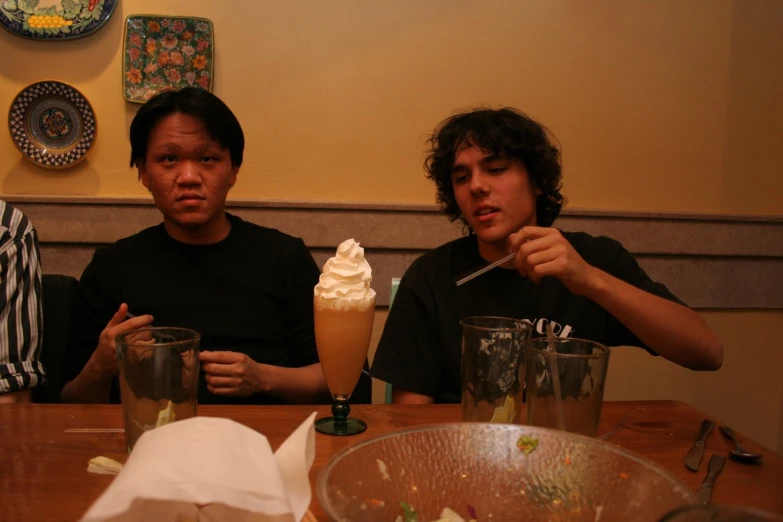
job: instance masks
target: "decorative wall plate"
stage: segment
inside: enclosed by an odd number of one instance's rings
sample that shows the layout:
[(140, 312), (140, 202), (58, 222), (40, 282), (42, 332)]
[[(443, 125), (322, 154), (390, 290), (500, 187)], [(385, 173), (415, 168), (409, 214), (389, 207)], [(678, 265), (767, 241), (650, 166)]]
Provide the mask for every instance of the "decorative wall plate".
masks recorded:
[(23, 37), (39, 40), (65, 40), (78, 38), (90, 35), (102, 27), (112, 15), (118, 0), (0, 0), (0, 24), (11, 32)]
[(143, 104), (159, 91), (169, 88), (179, 89), (190, 86), (198, 87), (211, 92), (214, 64), (213, 25), (210, 20), (202, 18), (143, 15), (133, 15), (126, 18), (123, 52), (123, 95), (126, 101)]
[(15, 98), (9, 111), (9, 127), (12, 139), (26, 158), (42, 167), (53, 169), (67, 168), (83, 160), (95, 140), (96, 132), (96, 121), (92, 107), (85, 97), (76, 89), (64, 83), (56, 81), (43, 81), (31, 85), (22, 90)]

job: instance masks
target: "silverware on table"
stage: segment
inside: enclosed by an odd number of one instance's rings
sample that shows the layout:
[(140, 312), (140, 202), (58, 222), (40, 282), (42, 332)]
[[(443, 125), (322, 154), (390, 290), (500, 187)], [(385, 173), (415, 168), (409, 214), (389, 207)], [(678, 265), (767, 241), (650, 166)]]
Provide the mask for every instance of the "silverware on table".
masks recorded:
[(705, 442), (707, 438), (715, 428), (715, 423), (710, 420), (703, 420), (698, 437), (691, 449), (689, 451), (685, 459), (685, 464), (687, 468), (694, 472), (698, 471), (701, 462), (704, 454)]
[(628, 414), (623, 417), (618, 423), (616, 423), (610, 431), (598, 437), (599, 440), (605, 440), (611, 437), (628, 421), (631, 416), (632, 415)]
[(720, 426), (719, 430), (735, 444), (736, 448), (730, 452), (729, 456), (737, 461), (745, 463), (754, 463), (761, 459), (764, 455), (751, 452), (743, 448), (738, 441), (734, 432), (729, 426)]
[(697, 492), (697, 499), (700, 504), (708, 504), (710, 503), (712, 491), (715, 484), (715, 481), (723, 469), (726, 461), (726, 457), (721, 455), (713, 454), (709, 462), (708, 468), (708, 472), (703, 483)]

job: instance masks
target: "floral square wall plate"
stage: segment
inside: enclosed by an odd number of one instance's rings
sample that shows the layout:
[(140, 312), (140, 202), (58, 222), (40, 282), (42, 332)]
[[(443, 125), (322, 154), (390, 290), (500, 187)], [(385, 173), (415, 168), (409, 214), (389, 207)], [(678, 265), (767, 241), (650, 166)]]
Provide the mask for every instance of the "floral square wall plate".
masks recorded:
[(11, 32), (23, 37), (40, 40), (67, 40), (88, 36), (101, 28), (112, 15), (118, 0), (0, 0), (0, 25)]
[(11, 136), (17, 147), (27, 159), (42, 167), (53, 169), (67, 168), (83, 160), (93, 144), (96, 136), (96, 119), (91, 105), (79, 91), (64, 83), (56, 81), (42, 81), (28, 86), (17, 95), (12, 103), (9, 113), (9, 127)]
[(166, 89), (178, 89), (186, 87), (197, 87), (211, 92), (214, 64), (213, 25), (210, 20), (201, 18), (145, 15), (132, 15), (126, 18), (123, 52), (123, 94), (126, 101), (143, 104), (159, 91)]

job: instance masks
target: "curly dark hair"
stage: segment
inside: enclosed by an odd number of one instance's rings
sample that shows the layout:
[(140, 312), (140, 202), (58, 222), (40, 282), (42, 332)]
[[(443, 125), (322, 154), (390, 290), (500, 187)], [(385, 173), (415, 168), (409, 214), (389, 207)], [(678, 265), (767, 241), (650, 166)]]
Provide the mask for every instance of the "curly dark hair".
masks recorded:
[(560, 151), (552, 142), (556, 140), (545, 127), (523, 113), (513, 108), (491, 109), (482, 108), (452, 116), (440, 123), (428, 141), (431, 148), (425, 162), (427, 177), (436, 183), (437, 191), (436, 199), (442, 210), (452, 222), (460, 219), (467, 225), (461, 214), (454, 195), (451, 170), (458, 151), (467, 144), (471, 144), (491, 153), (521, 160), (534, 186), (543, 193), (536, 198), (536, 208), (537, 226), (550, 226), (555, 221), (565, 201), (565, 197), (560, 193), (562, 182)]

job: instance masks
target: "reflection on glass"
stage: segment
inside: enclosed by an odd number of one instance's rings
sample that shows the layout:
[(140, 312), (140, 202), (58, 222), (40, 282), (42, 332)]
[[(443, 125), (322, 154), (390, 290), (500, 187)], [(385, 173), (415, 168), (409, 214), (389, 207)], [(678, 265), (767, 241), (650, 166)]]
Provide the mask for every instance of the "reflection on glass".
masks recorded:
[[(534, 426), (556, 429), (595, 437), (599, 424), (609, 357), (609, 349), (598, 343), (581, 339), (559, 338), (552, 339), (553, 352), (548, 349), (548, 340), (544, 338), (536, 338), (527, 342), (525, 350), (527, 405), (527, 423)], [(555, 392), (558, 381), (560, 385), (560, 401), (556, 397)], [(553, 379), (553, 368), (557, 368), (559, 380)]]
[(199, 367), (199, 352), (200, 336), (196, 331), (179, 328), (159, 328), (152, 327), (140, 329), (117, 336), (115, 340), (119, 370), (120, 389), (127, 448), (129, 453), (139, 438), (144, 432), (177, 420), (182, 420), (196, 416)]
[(461, 320), (462, 332), (462, 421), (505, 423), (521, 423), (521, 411), (523, 398), (524, 366), (523, 349), (532, 329), (528, 323), (514, 319), (499, 317), (471, 317)]

